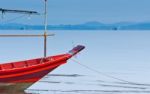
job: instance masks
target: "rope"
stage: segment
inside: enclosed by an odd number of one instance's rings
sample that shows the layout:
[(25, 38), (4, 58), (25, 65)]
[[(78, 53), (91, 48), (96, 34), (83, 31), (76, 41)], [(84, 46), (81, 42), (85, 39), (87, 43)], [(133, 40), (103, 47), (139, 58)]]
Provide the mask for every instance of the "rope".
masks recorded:
[(113, 76), (109, 75), (94, 69), (86, 65), (82, 64), (76, 60), (74, 59), (70, 59), (73, 61), (83, 67), (87, 69), (96, 73), (104, 76), (110, 78), (123, 82), (129, 84), (133, 85), (137, 85), (150, 86), (149, 84), (143, 84), (129, 81), (123, 79)]
[(27, 15), (22, 15), (17, 17), (4, 21), (4, 25), (5, 24), (9, 23), (18, 19), (20, 19), (26, 16)]

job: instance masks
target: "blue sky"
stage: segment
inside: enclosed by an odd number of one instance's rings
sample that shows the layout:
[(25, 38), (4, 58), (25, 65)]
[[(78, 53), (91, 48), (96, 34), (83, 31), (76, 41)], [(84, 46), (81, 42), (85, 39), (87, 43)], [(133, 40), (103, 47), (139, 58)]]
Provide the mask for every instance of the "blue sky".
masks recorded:
[[(107, 23), (111, 23), (123, 21), (128, 22), (128, 21), (133, 22), (137, 22), (150, 21), (150, 7), (149, 9), (150, 0), (48, 0), (49, 10), (49, 18), (48, 23), (51, 24), (72, 24), (83, 23), (89, 21), (97, 21)], [(40, 14), (43, 10), (43, 1), (45, 0), (1, 0), (0, 3), (0, 7), (4, 8), (17, 9), (23, 9), (36, 10), (40, 12)], [(30, 18), (32, 19), (28, 19), (28, 17), (23, 18), (15, 21), (14, 22), (20, 23), (35, 24), (42, 24), (43, 22), (42, 16), (34, 16)], [(20, 15), (14, 15), (14, 16), (6, 14), (6, 16), (4, 20), (12, 19), (12, 18)]]

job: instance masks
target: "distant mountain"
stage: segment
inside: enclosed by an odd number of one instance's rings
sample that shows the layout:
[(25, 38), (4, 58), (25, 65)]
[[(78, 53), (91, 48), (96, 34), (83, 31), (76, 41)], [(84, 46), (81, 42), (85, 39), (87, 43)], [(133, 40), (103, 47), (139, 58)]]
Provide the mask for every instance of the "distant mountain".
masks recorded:
[(150, 22), (144, 22), (146, 23), (142, 22), (144, 23), (138, 23), (127, 25), (122, 27), (121, 29), (126, 30), (130, 30), (128, 29), (133, 30), (150, 30)]
[[(135, 23), (133, 22), (122, 22), (110, 24), (106, 24), (95, 21), (91, 21), (93, 22), (87, 22), (82, 24), (70, 25), (72, 24), (64, 25), (63, 24), (57, 25), (48, 25), (48, 29), (51, 30), (150, 30), (150, 22)], [(31, 25), (21, 24), (15, 23), (12, 23), (8, 24), (0, 24), (0, 30), (43, 30), (44, 28), (44, 26), (42, 25)]]
[(93, 22), (87, 22), (81, 25), (92, 26), (104, 26), (105, 24), (95, 21), (91, 21)]

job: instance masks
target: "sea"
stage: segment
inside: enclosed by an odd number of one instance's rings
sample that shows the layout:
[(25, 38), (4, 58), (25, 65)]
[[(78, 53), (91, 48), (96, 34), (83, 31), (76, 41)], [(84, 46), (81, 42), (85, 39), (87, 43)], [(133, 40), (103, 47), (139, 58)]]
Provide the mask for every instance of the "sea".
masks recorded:
[[(150, 94), (150, 31), (146, 30), (145, 31), (137, 30), (121, 30), (123, 31), (117, 30), (116, 31), (110, 30), (55, 30), (53, 31), (51, 30), (47, 32), (50, 34), (55, 34), (54, 36), (50, 36), (47, 43), (48, 45), (47, 50), (48, 48), (47, 54), (48, 56), (61, 54), (66, 53), (70, 50), (77, 45), (84, 45), (86, 48), (77, 55), (72, 58), (65, 64), (59, 67), (31, 86), (25, 90), (26, 93), (35, 94)], [(29, 38), (31, 37), (25, 38), (26, 37), (20, 38), (15, 38), (0, 38), (0, 55), (1, 63), (23, 60), (40, 57), (44, 56), (43, 55), (43, 38)], [(43, 31), (39, 31), (31, 30), (33, 31), (21, 30), (8, 30), (2, 31), (1, 29), (0, 34), (43, 34)]]

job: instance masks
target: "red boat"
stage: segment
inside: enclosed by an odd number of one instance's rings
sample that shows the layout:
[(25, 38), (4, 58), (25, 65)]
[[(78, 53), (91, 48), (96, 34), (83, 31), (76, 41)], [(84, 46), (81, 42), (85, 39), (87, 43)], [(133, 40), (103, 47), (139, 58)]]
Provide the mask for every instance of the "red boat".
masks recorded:
[[(42, 58), (40, 58), (28, 60), (16, 62), (1, 64), (0, 65), (0, 94), (24, 94), (23, 92), (24, 90), (35, 82), (37, 81), (53, 70), (61, 65), (66, 63), (68, 59), (69, 59), (85, 48), (84, 46), (80, 45), (74, 48), (70, 51), (68, 53), (54, 56), (51, 56), (47, 57), (47, 36), (51, 36), (54, 34), (47, 34), (47, 0), (43, 0), (45, 1), (45, 14), (44, 12), (45, 21), (44, 19), (45, 25), (45, 29), (44, 34), (38, 35), (37, 34), (35, 35), (0, 35), (0, 37), (44, 37), (44, 57)], [(38, 15), (40, 14), (34, 11), (16, 10), (4, 9), (0, 8), (0, 10), (2, 13), (3, 14), (7, 12), (12, 13), (17, 13), (30, 14), (28, 15), (34, 14)]]
[(78, 45), (78, 46), (74, 48), (70, 51), (68, 53), (54, 56), (47, 57), (34, 59), (22, 61), (9, 63), (1, 64), (0, 65), (0, 91), (5, 90), (9, 91), (10, 88), (12, 90), (9, 92), (13, 93), (12, 88), (17, 90), (17, 89), (21, 90), (25, 90), (24, 89), (40, 79), (53, 70), (61, 65), (66, 63), (68, 59), (69, 59), (85, 48), (84, 46), (80, 45)]

